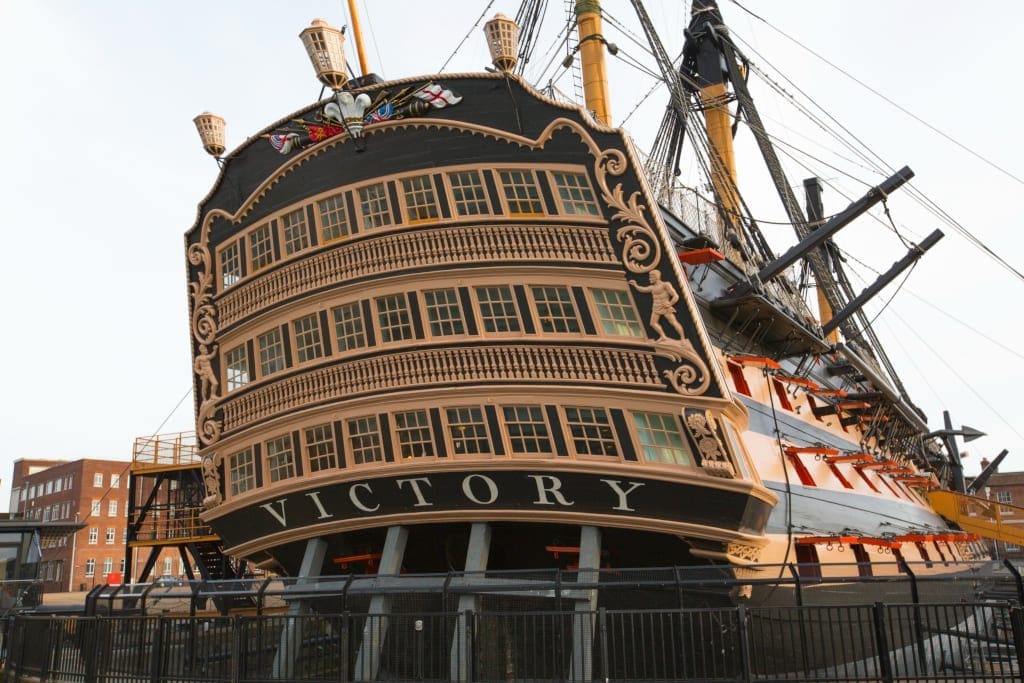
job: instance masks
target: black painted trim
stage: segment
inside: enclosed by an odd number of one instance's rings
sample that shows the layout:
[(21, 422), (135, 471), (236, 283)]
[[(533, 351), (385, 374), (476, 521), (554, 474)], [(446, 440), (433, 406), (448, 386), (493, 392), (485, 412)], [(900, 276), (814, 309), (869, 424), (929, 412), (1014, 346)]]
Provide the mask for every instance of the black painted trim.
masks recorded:
[(364, 299), (359, 302), (363, 318), (363, 325), (367, 346), (371, 348), (377, 345), (376, 341), (373, 312), (371, 308), (371, 303), (369, 299)]
[(559, 215), (558, 206), (554, 198), (549, 182), (550, 179), (547, 173), (539, 169), (535, 169), (534, 172), (546, 209), (547, 214), (553, 216)]
[(379, 413), (377, 416), (378, 420), (378, 424), (385, 461), (391, 463), (395, 462), (389, 415), (386, 413)]
[(282, 344), (284, 352), (285, 367), (289, 369), (295, 366), (292, 351), (290, 337), (290, 333), (292, 326), (292, 322), (290, 321), (281, 325), (282, 340)]
[(492, 214), (496, 216), (503, 215), (503, 206), (501, 201), (496, 178), (491, 170), (485, 169), (482, 173), (484, 185), (491, 204)]
[(484, 405), (484, 411), (489, 432), (489, 436), (493, 451), (496, 456), (506, 456), (504, 444), (502, 428), (497, 413), (497, 408), (493, 405)]
[(518, 307), (525, 334), (536, 334), (536, 329), (532, 315), (532, 309), (530, 308), (529, 301), (524, 285), (513, 285), (513, 290)]
[(408, 221), (408, 217), (403, 215), (401, 211), (401, 204), (399, 200), (397, 185), (397, 181), (388, 181), (385, 183), (390, 205), (390, 212), (393, 225), (405, 223)]
[(316, 246), (320, 244), (320, 238), (318, 230), (317, 231), (315, 202), (311, 202), (306, 206), (307, 212), (307, 231), (310, 241), (311, 246)]
[(318, 317), (321, 327), (321, 345), (325, 357), (331, 357), (333, 354), (333, 337), (331, 323), (326, 309), (319, 311)]
[(304, 473), (301, 443), (299, 430), (294, 430), (291, 435), (292, 437), (293, 459), (297, 477), (302, 477)]
[(336, 451), (336, 456), (338, 459), (338, 467), (341, 469), (345, 469), (347, 465), (345, 453), (343, 431), (343, 427), (341, 421), (332, 421), (333, 434)]
[(440, 217), (444, 219), (449, 219), (453, 218), (452, 209), (449, 204), (444, 179), (442, 174), (436, 173), (431, 176), (433, 182), (435, 195), (439, 210)]
[(445, 436), (439, 408), (434, 407), (429, 410), (430, 419), (432, 430), (432, 435), (435, 451), (438, 458), (446, 458), (448, 454)]
[(559, 413), (557, 406), (553, 405), (544, 405), (543, 408), (548, 418), (548, 424), (556, 455), (566, 457), (570, 455), (567, 444), (566, 437), (563, 431)]
[(623, 458), (628, 461), (636, 462), (638, 459), (637, 453), (634, 447), (633, 440), (623, 410), (616, 408), (610, 409), (611, 419), (616, 436)]
[(408, 310), (414, 332), (414, 338), (421, 340), (425, 339), (421, 308), (419, 302), (418, 296), (416, 292), (408, 292), (407, 295)]
[(583, 288), (575, 286), (571, 289), (578, 313), (582, 322), (585, 333), (589, 335), (596, 335), (597, 331), (587, 302), (586, 295)]
[(261, 443), (255, 443), (252, 447), (253, 453), (256, 488), (261, 488), (264, 486), (263, 463), (262, 464), (263, 451)]
[(362, 233), (362, 228), (361, 221), (356, 209), (357, 198), (357, 193), (353, 190), (347, 190), (342, 193), (345, 205), (345, 209), (349, 219), (349, 235), (357, 235)]
[(459, 287), (457, 291), (459, 297), (464, 320), (465, 320), (467, 334), (474, 336), (479, 335), (479, 330), (470, 292), (468, 287)]

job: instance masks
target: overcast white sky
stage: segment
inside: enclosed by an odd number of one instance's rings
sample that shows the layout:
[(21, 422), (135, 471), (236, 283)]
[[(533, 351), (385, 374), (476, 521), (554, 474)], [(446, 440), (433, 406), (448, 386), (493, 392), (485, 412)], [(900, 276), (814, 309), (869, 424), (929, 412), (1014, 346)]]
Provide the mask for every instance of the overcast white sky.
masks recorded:
[[(200, 148), (191, 118), (207, 108), (227, 118), (229, 148), (317, 98), (320, 90), (296, 35), (316, 16), (339, 26), (347, 23), (344, 1), (181, 0), (163, 3), (130, 1), (2, 0), (0, 7), (0, 81), (5, 105), (0, 112), (8, 159), (0, 168), (5, 248), (0, 251), (0, 300), (3, 316), (0, 356), (7, 359), (0, 402), (0, 509), (7, 505), (12, 462), (19, 458), (129, 458), (134, 437), (193, 428), (183, 236), (216, 176), (216, 165)], [(905, 2), (873, 0), (850, 2), (745, 0), (744, 6), (954, 139), (1017, 177), (1022, 177), (1020, 120), (1024, 120), (1016, 66), (1024, 3)], [(942, 411), (991, 435), (969, 445), (968, 472), (977, 472), (980, 456), (1012, 451), (1003, 469), (1024, 469), (1021, 381), (1024, 376), (1019, 303), (1024, 284), (899, 192), (889, 203), (900, 233), (917, 241), (937, 227), (948, 234), (924, 259), (876, 324), (913, 397), (939, 429)], [(1019, 270), (1024, 270), (1020, 181), (999, 172), (821, 62), (728, 0), (722, 1), (725, 18), (759, 67), (781, 71), (894, 168), (909, 164), (918, 174), (913, 185)], [(482, 1), (368, 1), (362, 16), (372, 69), (389, 78), (437, 72), (488, 4)], [(832, 155), (816, 129), (767, 97), (761, 107), (767, 128), (831, 165), (807, 164), (834, 186), (825, 193), (827, 214), (846, 205), (838, 190), (858, 195), (868, 186), (846, 176), (877, 184), (882, 175)], [(845, 229), (840, 244), (879, 271), (905, 254), (895, 235), (869, 219)], [(613, 117), (619, 123), (654, 81), (612, 61)], [(681, 48), (689, 3), (663, 0), (647, 4), (671, 55)], [(642, 147), (648, 146), (666, 100), (656, 96), (626, 124)], [(477, 71), (489, 61), (479, 28), (445, 70), (452, 72)], [(769, 222), (782, 216), (773, 195), (763, 188), (748, 195), (759, 217)], [(604, 0), (605, 11), (640, 33), (627, 2)], [(630, 55), (653, 65), (620, 31), (606, 24), (606, 35)], [(793, 242), (789, 227), (762, 225), (781, 248)], [(765, 185), (756, 165), (747, 165), (739, 180)], [(499, 0), (487, 12), (515, 15), (517, 3)], [(787, 160), (785, 164), (796, 186), (810, 172)], [(526, 75), (543, 73), (545, 41)], [(894, 293), (891, 287), (869, 310), (875, 311)], [(558, 16), (563, 3), (555, 1), (548, 12)], [(571, 94), (571, 81), (562, 79), (559, 88)]]

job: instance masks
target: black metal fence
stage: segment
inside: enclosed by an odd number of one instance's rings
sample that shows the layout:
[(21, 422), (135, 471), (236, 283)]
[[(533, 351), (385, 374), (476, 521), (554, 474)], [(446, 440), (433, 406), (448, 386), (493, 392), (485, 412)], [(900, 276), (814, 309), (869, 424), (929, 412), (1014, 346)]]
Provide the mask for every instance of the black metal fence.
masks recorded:
[(83, 617), (19, 615), (7, 623), (6, 680), (79, 681), (83, 683), (130, 683), (172, 681), (179, 683), (268, 683), (282, 681), (677, 681), (1019, 681), (1024, 670), (1024, 611), (1008, 602), (836, 606), (737, 607), (651, 610), (569, 609), (550, 611), (465, 611), (371, 614), (362, 613), (220, 616), (103, 616)]

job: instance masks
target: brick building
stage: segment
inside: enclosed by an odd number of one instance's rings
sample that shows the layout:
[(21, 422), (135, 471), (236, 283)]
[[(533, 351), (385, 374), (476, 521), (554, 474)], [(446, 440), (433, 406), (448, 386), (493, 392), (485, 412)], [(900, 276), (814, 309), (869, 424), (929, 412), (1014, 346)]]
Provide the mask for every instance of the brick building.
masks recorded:
[[(999, 515), (1002, 523), (1020, 527), (1024, 530), (1024, 514), (1018, 508), (1024, 507), (1024, 471), (1008, 472), (1000, 472), (996, 470), (975, 495), (979, 497), (986, 498), (999, 504)], [(994, 548), (992, 553), (1000, 558), (1012, 558), (1017, 559), (1024, 558), (1024, 548), (1018, 545), (1001, 542), (989, 541), (990, 546)], [(981, 461), (982, 470), (990, 463), (986, 458)]]
[[(138, 568), (125, 566), (127, 533), (130, 463), (125, 461), (82, 459), (72, 461), (33, 459), (20, 459), (14, 462), (10, 508), (12, 515), (47, 522), (82, 522), (86, 526), (74, 534), (57, 538), (48, 537), (43, 540), (40, 572), (44, 593), (84, 590), (107, 582), (109, 574), (118, 574), (128, 582), (136, 573)], [(157, 564), (157, 573), (180, 575), (185, 572), (177, 553), (167, 551)]]

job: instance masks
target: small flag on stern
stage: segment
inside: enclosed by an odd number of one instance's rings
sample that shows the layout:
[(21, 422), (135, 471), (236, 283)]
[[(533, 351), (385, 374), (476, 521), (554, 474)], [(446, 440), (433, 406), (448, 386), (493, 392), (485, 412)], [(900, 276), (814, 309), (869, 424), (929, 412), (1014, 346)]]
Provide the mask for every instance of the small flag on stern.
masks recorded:
[(439, 84), (430, 83), (414, 93), (415, 97), (429, 103), (436, 108), (442, 108), (446, 106), (458, 104), (463, 98), (457, 95), (450, 90), (442, 88)]

